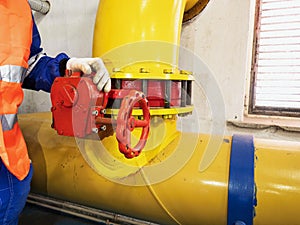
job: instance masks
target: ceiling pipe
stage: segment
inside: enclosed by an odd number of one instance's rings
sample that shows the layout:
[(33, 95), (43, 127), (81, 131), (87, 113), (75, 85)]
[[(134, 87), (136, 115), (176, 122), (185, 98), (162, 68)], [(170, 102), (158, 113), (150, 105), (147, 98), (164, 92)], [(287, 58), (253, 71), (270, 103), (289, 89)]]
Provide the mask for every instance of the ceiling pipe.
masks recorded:
[(50, 8), (50, 2), (46, 0), (28, 0), (30, 6), (32, 10), (36, 11), (43, 14), (47, 14), (49, 12)]

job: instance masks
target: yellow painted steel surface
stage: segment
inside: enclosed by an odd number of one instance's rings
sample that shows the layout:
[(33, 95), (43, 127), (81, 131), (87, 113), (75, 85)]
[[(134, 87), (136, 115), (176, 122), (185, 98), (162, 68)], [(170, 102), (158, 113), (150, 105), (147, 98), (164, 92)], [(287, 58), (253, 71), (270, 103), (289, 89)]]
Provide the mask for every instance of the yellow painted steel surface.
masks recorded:
[[(110, 51), (121, 46), (138, 42), (153, 41), (165, 42), (179, 47), (182, 20), (184, 12), (189, 10), (195, 6), (196, 4), (205, 6), (209, 1), (195, 0), (142, 0), (121, 1), (117, 0), (101, 0), (98, 9), (95, 26), (93, 52), (94, 56), (102, 56), (106, 54)], [(145, 49), (145, 53), (151, 49)], [(162, 54), (166, 54), (164, 50)]]
[(256, 216), (254, 220), (254, 224), (264, 225), (269, 224), (276, 225), (280, 225), (284, 224), (289, 225), (293, 225), (300, 224), (300, 218), (299, 214), (300, 206), (300, 142), (291, 142), (271, 140), (255, 140), (256, 154), (257, 157), (255, 171), (255, 180), (257, 187), (257, 196), (258, 204), (256, 208)]
[[(194, 79), (190, 72), (178, 69), (179, 46), (183, 15), (187, 4), (190, 8), (198, 2), (194, 0), (187, 1), (185, 0), (146, 0), (142, 1), (138, 0), (127, 1), (111, 0), (101, 0), (99, 4), (95, 25), (93, 48), (93, 55), (102, 57), (112, 78), (117, 79), (143, 79), (166, 80), (175, 80), (177, 81)], [(163, 109), (152, 109), (151, 115), (162, 115), (162, 112), (166, 116), (179, 112), (190, 113), (193, 107), (189, 106), (188, 107)]]
[[(160, 117), (156, 117), (152, 116), (150, 125), (151, 127), (146, 144), (139, 156), (129, 160), (122, 154), (120, 154), (114, 128), (110, 128), (112, 130), (109, 134), (103, 135), (104, 137), (101, 142), (99, 138), (94, 139), (93, 141), (84, 139), (77, 139), (77, 144), (83, 156), (90, 166), (99, 174), (101, 174), (110, 179), (120, 178), (135, 173), (142, 167), (151, 161), (165, 148), (176, 139), (177, 139), (180, 134), (176, 129), (176, 121), (173, 119), (163, 119)], [(131, 146), (135, 146), (139, 139), (141, 133), (141, 129), (134, 129), (131, 133)]]
[[(186, 0), (142, 0), (144, 1), (136, 0), (127, 1), (111, 0), (101, 0), (99, 6), (96, 19), (94, 35), (93, 56), (103, 56), (109, 51), (124, 45), (132, 44), (138, 42), (153, 41), (166, 42), (175, 46), (175, 52), (177, 46), (179, 46), (182, 19), (186, 2)], [(146, 56), (149, 49), (144, 49), (144, 53)], [(170, 57), (174, 59), (173, 51)], [(166, 54), (165, 50), (160, 52)], [(177, 64), (176, 61), (170, 64)]]
[[(122, 214), (134, 217), (166, 224), (214, 224), (226, 224), (228, 164), (230, 155), (231, 140), (227, 139), (223, 142), (220, 153), (212, 165), (203, 173), (199, 173), (199, 165), (201, 157), (211, 137), (192, 133), (181, 133), (168, 126), (168, 132), (176, 133), (175, 137), (165, 146), (161, 150), (157, 157), (150, 159), (147, 164), (136, 169), (135, 173), (114, 175), (119, 167), (107, 167), (106, 171), (100, 171), (96, 172), (87, 164), (79, 150), (80, 143), (71, 137), (59, 136), (51, 127), (51, 113), (39, 113), (37, 114), (20, 115), (19, 119), (29, 150), (35, 171), (32, 186), (32, 192), (46, 195)], [(102, 151), (102, 149), (93, 149), (92, 145), (88, 145), (94, 140), (86, 140), (85, 145), (86, 151)], [(107, 144), (104, 137), (102, 144), (107, 145), (113, 144), (111, 139)]]
[[(87, 164), (79, 150), (80, 143), (71, 137), (58, 136), (51, 126), (52, 119), (50, 113), (19, 115), (20, 125), (24, 134), (35, 170), (32, 185), (32, 192), (44, 194), (54, 197), (138, 218), (159, 222), (163, 224), (226, 224), (227, 212), (227, 192), (231, 138), (225, 138), (219, 154), (211, 166), (204, 172), (199, 172), (199, 165), (201, 157), (211, 137), (207, 135), (188, 133), (177, 133), (167, 146), (163, 147), (161, 152), (154, 158), (135, 172), (127, 175), (120, 173), (118, 177), (113, 175), (118, 168), (112, 167), (100, 174), (96, 172)], [(299, 143), (261, 140), (255, 140), (256, 155), (255, 180), (257, 187), (257, 198), (258, 202), (254, 224), (259, 225), (272, 224), (300, 224), (299, 210), (300, 206), (300, 148)], [(91, 145), (86, 144), (86, 151), (95, 151)], [(148, 170), (152, 166), (157, 166), (152, 170)], [(88, 144), (94, 140), (87, 140)], [(172, 158), (171, 162), (167, 162), (169, 158)]]
[(199, 3), (199, 0), (187, 0), (186, 2), (185, 11), (187, 11), (191, 9), (198, 1)]
[[(175, 119), (174, 115), (179, 114), (189, 113), (192, 112), (194, 107), (193, 106), (189, 106), (187, 107), (181, 107), (163, 108), (154, 108), (150, 109), (150, 115), (153, 116), (159, 115), (163, 115), (163, 118), (172, 119), (172, 118)], [(119, 111), (119, 109), (107, 109), (107, 114), (113, 114), (113, 116), (117, 115)], [(136, 116), (137, 115), (143, 115), (143, 113), (141, 109), (135, 109), (132, 111), (132, 115)]]
[[(163, 53), (159, 53), (155, 51), (146, 57), (151, 57), (152, 61), (150, 62), (146, 60), (142, 62), (135, 62), (134, 65), (130, 65), (125, 68), (119, 69), (121, 68), (112, 68), (113, 72), (114, 72), (111, 76), (112, 78), (125, 79), (135, 78), (140, 79), (147, 79), (154, 80), (152, 79), (169, 80), (195, 80), (191, 71), (180, 70), (173, 66), (173, 67), (166, 63), (158, 62), (154, 63), (155, 57), (159, 54), (165, 54)], [(160, 47), (165, 44), (156, 44), (152, 43), (151, 48)], [(118, 57), (126, 58), (126, 54), (121, 54), (119, 51)], [(143, 49), (140, 48), (136, 50), (143, 52)], [(144, 47), (151, 47), (144, 44)], [(128, 64), (133, 62), (131, 60)], [(130, 50), (128, 48), (128, 53)], [(110, 65), (107, 67), (110, 68)], [(134, 59), (129, 59), (132, 60)]]

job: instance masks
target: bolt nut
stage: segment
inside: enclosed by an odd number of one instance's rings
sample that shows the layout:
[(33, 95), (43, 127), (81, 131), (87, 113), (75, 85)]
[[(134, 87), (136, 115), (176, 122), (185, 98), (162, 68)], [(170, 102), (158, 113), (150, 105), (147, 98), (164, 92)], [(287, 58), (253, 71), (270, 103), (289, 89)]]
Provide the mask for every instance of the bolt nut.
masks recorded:
[(101, 131), (105, 131), (106, 129), (106, 125), (102, 125), (100, 128)]
[(150, 73), (150, 70), (147, 68), (140, 68), (140, 73)]
[(119, 68), (114, 68), (113, 67), (112, 72), (121, 72), (121, 69)]
[(92, 132), (94, 133), (98, 133), (99, 129), (98, 131), (98, 128), (92, 128)]
[(98, 112), (99, 111), (95, 110), (93, 112), (92, 110), (92, 115), (97, 116), (98, 116)]

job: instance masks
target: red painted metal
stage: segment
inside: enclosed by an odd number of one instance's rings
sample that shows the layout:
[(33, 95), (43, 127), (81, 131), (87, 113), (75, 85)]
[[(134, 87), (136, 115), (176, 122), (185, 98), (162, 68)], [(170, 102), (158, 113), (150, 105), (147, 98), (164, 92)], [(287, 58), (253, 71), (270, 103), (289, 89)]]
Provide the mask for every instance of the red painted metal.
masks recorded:
[(146, 96), (148, 100), (150, 108), (151, 107), (165, 107), (166, 95), (166, 82), (171, 82), (170, 93), (170, 106), (179, 107), (180, 107), (181, 101), (181, 82), (179, 81), (154, 80), (147, 80), (147, 83), (146, 90), (143, 90), (142, 84), (143, 80), (129, 80), (123, 79), (125, 80), (121, 80), (121, 84), (120, 87), (116, 87), (115, 83), (114, 85), (115, 80), (113, 80), (113, 88), (124, 90), (127, 90), (127, 93), (123, 92), (124, 96), (120, 96), (120, 93), (114, 93), (109, 95), (109, 97), (112, 101), (119, 98), (123, 98), (126, 94), (128, 94), (130, 90), (134, 90), (141, 91), (147, 93)]
[[(120, 110), (117, 118), (117, 122), (116, 135), (118, 142), (119, 146), (119, 150), (124, 154), (126, 158), (132, 158), (138, 156), (145, 145), (148, 137), (150, 126), (150, 115), (148, 102), (146, 98), (142, 92), (131, 90), (129, 94), (125, 96), (122, 102)], [(137, 127), (141, 127), (142, 131), (138, 142), (133, 148), (131, 145), (131, 132)], [(136, 119), (132, 115), (132, 111), (134, 107), (137, 102), (143, 111), (143, 120)]]
[(53, 119), (52, 127), (61, 135), (81, 137), (85, 137), (86, 135), (91, 134), (93, 129), (98, 129), (100, 125), (95, 125), (95, 121), (96, 117), (104, 117), (102, 110), (106, 108), (108, 97), (108, 95), (103, 92), (99, 92), (93, 83), (91, 78), (82, 76), (82, 77), (76, 75), (68, 77), (59, 77), (55, 79), (51, 89), (51, 94), (52, 108), (51, 108)]
[[(180, 107), (181, 103), (181, 81), (171, 80), (145, 80), (113, 79), (112, 90), (108, 93), (103, 92), (98, 90), (92, 81), (92, 75), (84, 75), (79, 72), (75, 72), (66, 71), (65, 77), (60, 77), (56, 78), (52, 86), (51, 93), (53, 123), (52, 127), (61, 135), (81, 137), (85, 137), (93, 132), (98, 132), (104, 129), (105, 125), (109, 124), (116, 123), (116, 134), (119, 146), (119, 150), (128, 158), (132, 158), (139, 155), (146, 143), (149, 132), (150, 116), (149, 107), (157, 107), (168, 108), (173, 106)], [(107, 105), (116, 107), (120, 109), (118, 114), (117, 121), (105, 116), (105, 109)], [(136, 128), (142, 128), (140, 138), (137, 144), (133, 148), (131, 145), (131, 132)], [(141, 108), (143, 112), (142, 119), (138, 119), (132, 116), (132, 110), (135, 108)]]
[[(119, 144), (119, 149), (127, 158), (131, 158), (137, 156), (145, 146), (148, 137), (150, 120), (149, 104), (145, 96), (142, 92), (130, 89), (113, 89), (108, 93), (98, 91), (92, 81), (91, 76), (86, 76), (79, 73), (67, 73), (65, 77), (60, 77), (56, 78), (52, 86), (51, 93), (52, 108), (51, 108), (53, 120), (52, 127), (56, 130), (58, 134), (68, 136), (84, 137), (94, 132), (99, 132), (104, 125), (117, 122), (116, 133)], [(117, 121), (115, 121), (110, 118), (105, 117), (105, 109), (109, 99), (115, 100), (118, 99), (123, 99), (119, 112)], [(140, 139), (137, 145), (133, 149), (130, 145), (130, 133), (137, 127), (142, 127)], [(142, 108), (144, 120), (139, 120), (131, 116), (133, 108), (138, 106)]]

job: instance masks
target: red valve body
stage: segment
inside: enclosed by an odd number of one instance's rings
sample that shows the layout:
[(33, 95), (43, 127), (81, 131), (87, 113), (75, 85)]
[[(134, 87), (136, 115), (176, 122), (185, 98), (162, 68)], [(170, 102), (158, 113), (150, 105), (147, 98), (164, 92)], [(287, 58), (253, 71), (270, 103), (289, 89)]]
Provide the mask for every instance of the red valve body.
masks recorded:
[(91, 134), (93, 129), (98, 128), (95, 124), (95, 113), (97, 112), (98, 116), (101, 116), (101, 110), (106, 107), (108, 96), (103, 92), (99, 92), (93, 83), (90, 77), (81, 77), (76, 75), (68, 77), (59, 77), (55, 79), (51, 89), (51, 94), (53, 122), (52, 127), (61, 135), (81, 137), (85, 137), (86, 135)]
[[(126, 158), (132, 158), (139, 155), (146, 143), (148, 136), (150, 124), (150, 115), (148, 102), (143, 93), (129, 89), (112, 89), (108, 94), (97, 90), (96, 86), (93, 83), (91, 77), (87, 76), (83, 76), (79, 73), (75, 73), (70, 76), (56, 78), (52, 86), (51, 93), (52, 108), (51, 108), (53, 119), (52, 127), (56, 130), (58, 134), (68, 136), (84, 137), (90, 134), (94, 131), (98, 132), (102, 124), (117, 122), (116, 134), (119, 145), (119, 150), (124, 154)], [(103, 110), (105, 109), (109, 99), (111, 100), (118, 99), (124, 99), (120, 108), (117, 121), (114, 121), (108, 118), (104, 118)], [(131, 133), (136, 127), (143, 127), (140, 140), (136, 146), (131, 147)], [(132, 110), (137, 106), (142, 107), (144, 120), (137, 120), (132, 116)]]

